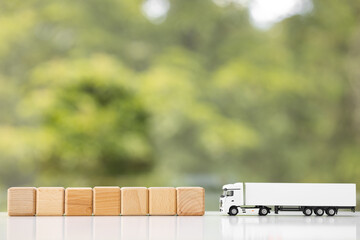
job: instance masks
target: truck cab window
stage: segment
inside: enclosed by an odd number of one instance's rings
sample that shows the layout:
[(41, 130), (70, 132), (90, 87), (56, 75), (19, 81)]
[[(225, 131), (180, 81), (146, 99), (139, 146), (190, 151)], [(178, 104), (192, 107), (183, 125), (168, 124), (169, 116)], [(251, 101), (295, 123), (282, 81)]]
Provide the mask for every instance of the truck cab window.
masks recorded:
[(234, 192), (235, 191), (227, 191), (226, 197), (227, 196), (233, 196)]

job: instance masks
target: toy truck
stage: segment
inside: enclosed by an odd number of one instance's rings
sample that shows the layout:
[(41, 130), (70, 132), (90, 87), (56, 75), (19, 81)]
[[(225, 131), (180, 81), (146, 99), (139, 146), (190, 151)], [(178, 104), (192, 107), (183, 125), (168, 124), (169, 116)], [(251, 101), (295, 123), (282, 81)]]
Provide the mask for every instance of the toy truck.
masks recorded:
[(356, 199), (356, 184), (299, 183), (236, 183), (234, 184), (228, 184), (223, 186), (223, 194), (220, 198), (220, 212), (229, 214), (233, 216), (238, 214), (240, 210), (244, 213), (248, 210), (252, 211), (256, 210), (260, 216), (266, 216), (273, 209), (276, 215), (280, 211), (302, 211), (305, 216), (311, 216), (314, 212), (317, 216), (321, 216), (325, 213), (329, 216), (333, 216), (338, 213), (338, 209), (349, 209), (355, 213)]

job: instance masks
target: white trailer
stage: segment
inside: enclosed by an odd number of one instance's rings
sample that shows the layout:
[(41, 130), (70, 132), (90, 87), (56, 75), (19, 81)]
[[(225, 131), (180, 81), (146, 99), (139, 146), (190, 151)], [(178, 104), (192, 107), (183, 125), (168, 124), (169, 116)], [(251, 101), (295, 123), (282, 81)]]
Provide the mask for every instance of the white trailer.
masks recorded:
[(223, 186), (223, 194), (220, 198), (220, 212), (232, 215), (237, 215), (240, 210), (245, 214), (247, 209), (258, 209), (259, 215), (264, 216), (268, 214), (272, 208), (277, 215), (279, 211), (302, 211), (306, 216), (310, 216), (313, 212), (318, 216), (322, 216), (325, 212), (329, 216), (333, 216), (337, 213), (339, 209), (349, 209), (355, 212), (356, 200), (356, 184), (300, 183), (237, 183), (233, 184), (228, 184)]

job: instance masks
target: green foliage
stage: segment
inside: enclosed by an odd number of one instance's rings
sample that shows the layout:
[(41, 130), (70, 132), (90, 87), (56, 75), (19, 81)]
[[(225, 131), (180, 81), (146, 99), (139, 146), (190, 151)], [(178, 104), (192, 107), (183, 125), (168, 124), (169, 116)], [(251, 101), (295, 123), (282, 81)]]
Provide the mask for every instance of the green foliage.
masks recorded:
[(25, 149), (24, 155), (18, 157), (19, 164), (26, 164), (37, 173), (36, 178), (38, 182), (58, 183), (69, 184), (73, 181), (86, 182), (95, 177), (108, 177), (145, 172), (151, 169), (154, 161), (153, 154), (149, 139), (148, 128), (148, 114), (136, 91), (131, 85), (132, 74), (111, 57), (99, 55), (85, 59), (52, 61), (39, 66), (33, 70), (23, 96), (16, 109), (21, 122), (20, 126), (7, 127), (3, 133), (8, 133), (3, 146), (9, 149), (7, 145), (10, 143), (15, 147), (13, 155), (18, 154), (16, 148)]
[(267, 31), (256, 30), (249, 22), (247, 8), (234, 5), (220, 7), (211, 1), (199, 0), (190, 1), (172, 0), (165, 21), (153, 24), (143, 14), (141, 8), (143, 1), (92, 0), (88, 1), (33, 1), (1, 1), (0, 6), (0, 187), (27, 185), (91, 186), (96, 185), (177, 185), (194, 184), (217, 190), (225, 183), (239, 181), (334, 182), (360, 182), (359, 152), (360, 136), (360, 72), (357, 64), (360, 58), (359, 4), (354, 0), (345, 3), (337, 0), (313, 1), (314, 9), (310, 14), (288, 18)]

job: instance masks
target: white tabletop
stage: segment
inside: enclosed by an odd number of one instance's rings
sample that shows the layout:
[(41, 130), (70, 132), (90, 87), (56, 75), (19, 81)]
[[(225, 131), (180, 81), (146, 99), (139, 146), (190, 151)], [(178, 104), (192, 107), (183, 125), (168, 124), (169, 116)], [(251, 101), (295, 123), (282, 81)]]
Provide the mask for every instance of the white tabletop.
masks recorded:
[(91, 217), (8, 217), (6, 213), (0, 213), (0, 239), (17, 240), (30, 239), (65, 239), (88, 240), (103, 239), (138, 239), (155, 240), (164, 239), (168, 240), (215, 239), (271, 239), (275, 240), (296, 239), (360, 239), (360, 213), (343, 212), (335, 217), (315, 217), (306, 217), (298, 213), (283, 213), (262, 217), (255, 215), (241, 215), (233, 217), (221, 215), (217, 212), (208, 212), (203, 216), (184, 217), (168, 216), (141, 216)]

